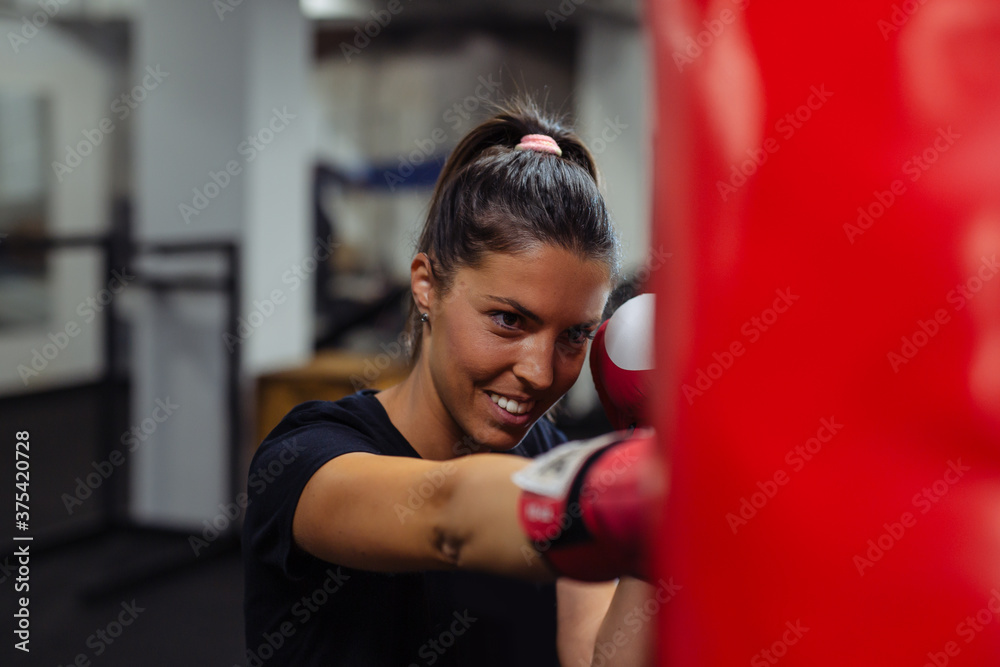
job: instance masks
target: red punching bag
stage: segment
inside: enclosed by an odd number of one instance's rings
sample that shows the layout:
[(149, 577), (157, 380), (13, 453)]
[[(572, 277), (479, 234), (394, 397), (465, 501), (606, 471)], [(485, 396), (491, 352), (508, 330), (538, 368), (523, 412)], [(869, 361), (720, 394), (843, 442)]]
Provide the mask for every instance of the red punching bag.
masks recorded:
[(671, 493), (657, 551), (658, 573), (682, 587), (658, 620), (658, 664), (674, 667), (794, 665), (1000, 666), (1000, 7), (990, 0), (853, 0), (837, 3), (655, 0), (648, 5), (655, 55), (657, 101), (654, 246), (674, 254), (650, 285), (657, 296), (657, 431), (670, 448)]

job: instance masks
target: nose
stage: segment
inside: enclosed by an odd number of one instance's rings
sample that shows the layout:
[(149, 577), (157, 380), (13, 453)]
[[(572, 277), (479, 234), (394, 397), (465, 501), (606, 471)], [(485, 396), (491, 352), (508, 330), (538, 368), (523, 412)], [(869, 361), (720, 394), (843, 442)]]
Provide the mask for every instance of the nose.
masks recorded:
[(550, 388), (554, 379), (554, 368), (556, 351), (554, 341), (547, 340), (541, 336), (532, 336), (525, 340), (524, 344), (518, 350), (513, 369), (514, 374), (529, 387), (534, 391), (541, 391)]

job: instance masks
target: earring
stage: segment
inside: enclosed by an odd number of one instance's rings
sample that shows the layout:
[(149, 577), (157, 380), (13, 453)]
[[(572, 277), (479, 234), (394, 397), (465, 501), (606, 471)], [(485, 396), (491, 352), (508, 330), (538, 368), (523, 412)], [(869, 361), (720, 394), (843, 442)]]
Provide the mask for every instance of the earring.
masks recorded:
[(429, 315), (427, 312), (423, 312), (420, 317), (420, 322), (425, 323), (429, 322)]

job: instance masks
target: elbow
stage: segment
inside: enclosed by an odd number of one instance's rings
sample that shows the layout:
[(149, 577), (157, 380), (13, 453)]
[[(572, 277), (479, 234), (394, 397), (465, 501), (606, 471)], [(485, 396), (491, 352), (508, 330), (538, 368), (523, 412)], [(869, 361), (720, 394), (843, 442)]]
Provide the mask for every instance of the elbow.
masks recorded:
[(459, 483), (453, 475), (442, 484), (428, 501), (432, 505), (430, 530), (432, 557), (444, 569), (462, 569), (466, 564), (466, 548), (471, 538), (471, 532), (465, 522), (466, 517), (462, 509), (458, 491)]
[(445, 569), (463, 569), (464, 563), (463, 555), (466, 540), (459, 536), (457, 532), (444, 525), (435, 528), (433, 546), (435, 559), (443, 565)]
[(466, 457), (454, 463), (453, 474), (447, 476), (433, 497), (436, 505), (430, 532), (434, 557), (443, 567), (451, 569), (486, 571), (524, 576), (521, 553), (518, 549), (525, 539), (518, 523), (516, 508), (519, 491), (509, 477), (513, 472), (527, 465), (526, 460), (513, 456), (483, 454)]

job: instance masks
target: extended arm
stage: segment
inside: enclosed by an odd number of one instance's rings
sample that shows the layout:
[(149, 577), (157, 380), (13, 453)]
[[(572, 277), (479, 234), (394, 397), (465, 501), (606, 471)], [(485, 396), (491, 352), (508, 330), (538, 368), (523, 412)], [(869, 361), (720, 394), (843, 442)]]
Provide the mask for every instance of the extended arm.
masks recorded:
[(296, 544), (316, 557), (350, 567), (379, 571), (397, 571), (456, 568), (485, 571), (536, 581), (551, 581), (556, 577), (537, 556), (519, 525), (517, 511), (519, 490), (511, 480), (512, 473), (530, 464), (529, 460), (509, 455), (485, 454), (464, 457), (443, 463), (398, 457), (385, 457), (362, 453), (349, 453), (329, 461), (314, 474), (300, 496), (292, 528)]
[(608, 580), (622, 574), (642, 571), (643, 517), (656, 498), (644, 489), (643, 472), (654, 451), (652, 433), (614, 434), (584, 442), (566, 444), (532, 461), (508, 455), (476, 454), (444, 462), (357, 453), (345, 454), (323, 465), (307, 483), (299, 499), (292, 527), (296, 545), (314, 556), (350, 567), (379, 571), (397, 571), (456, 568), (489, 572), (536, 581), (552, 581), (557, 573), (585, 580)]

